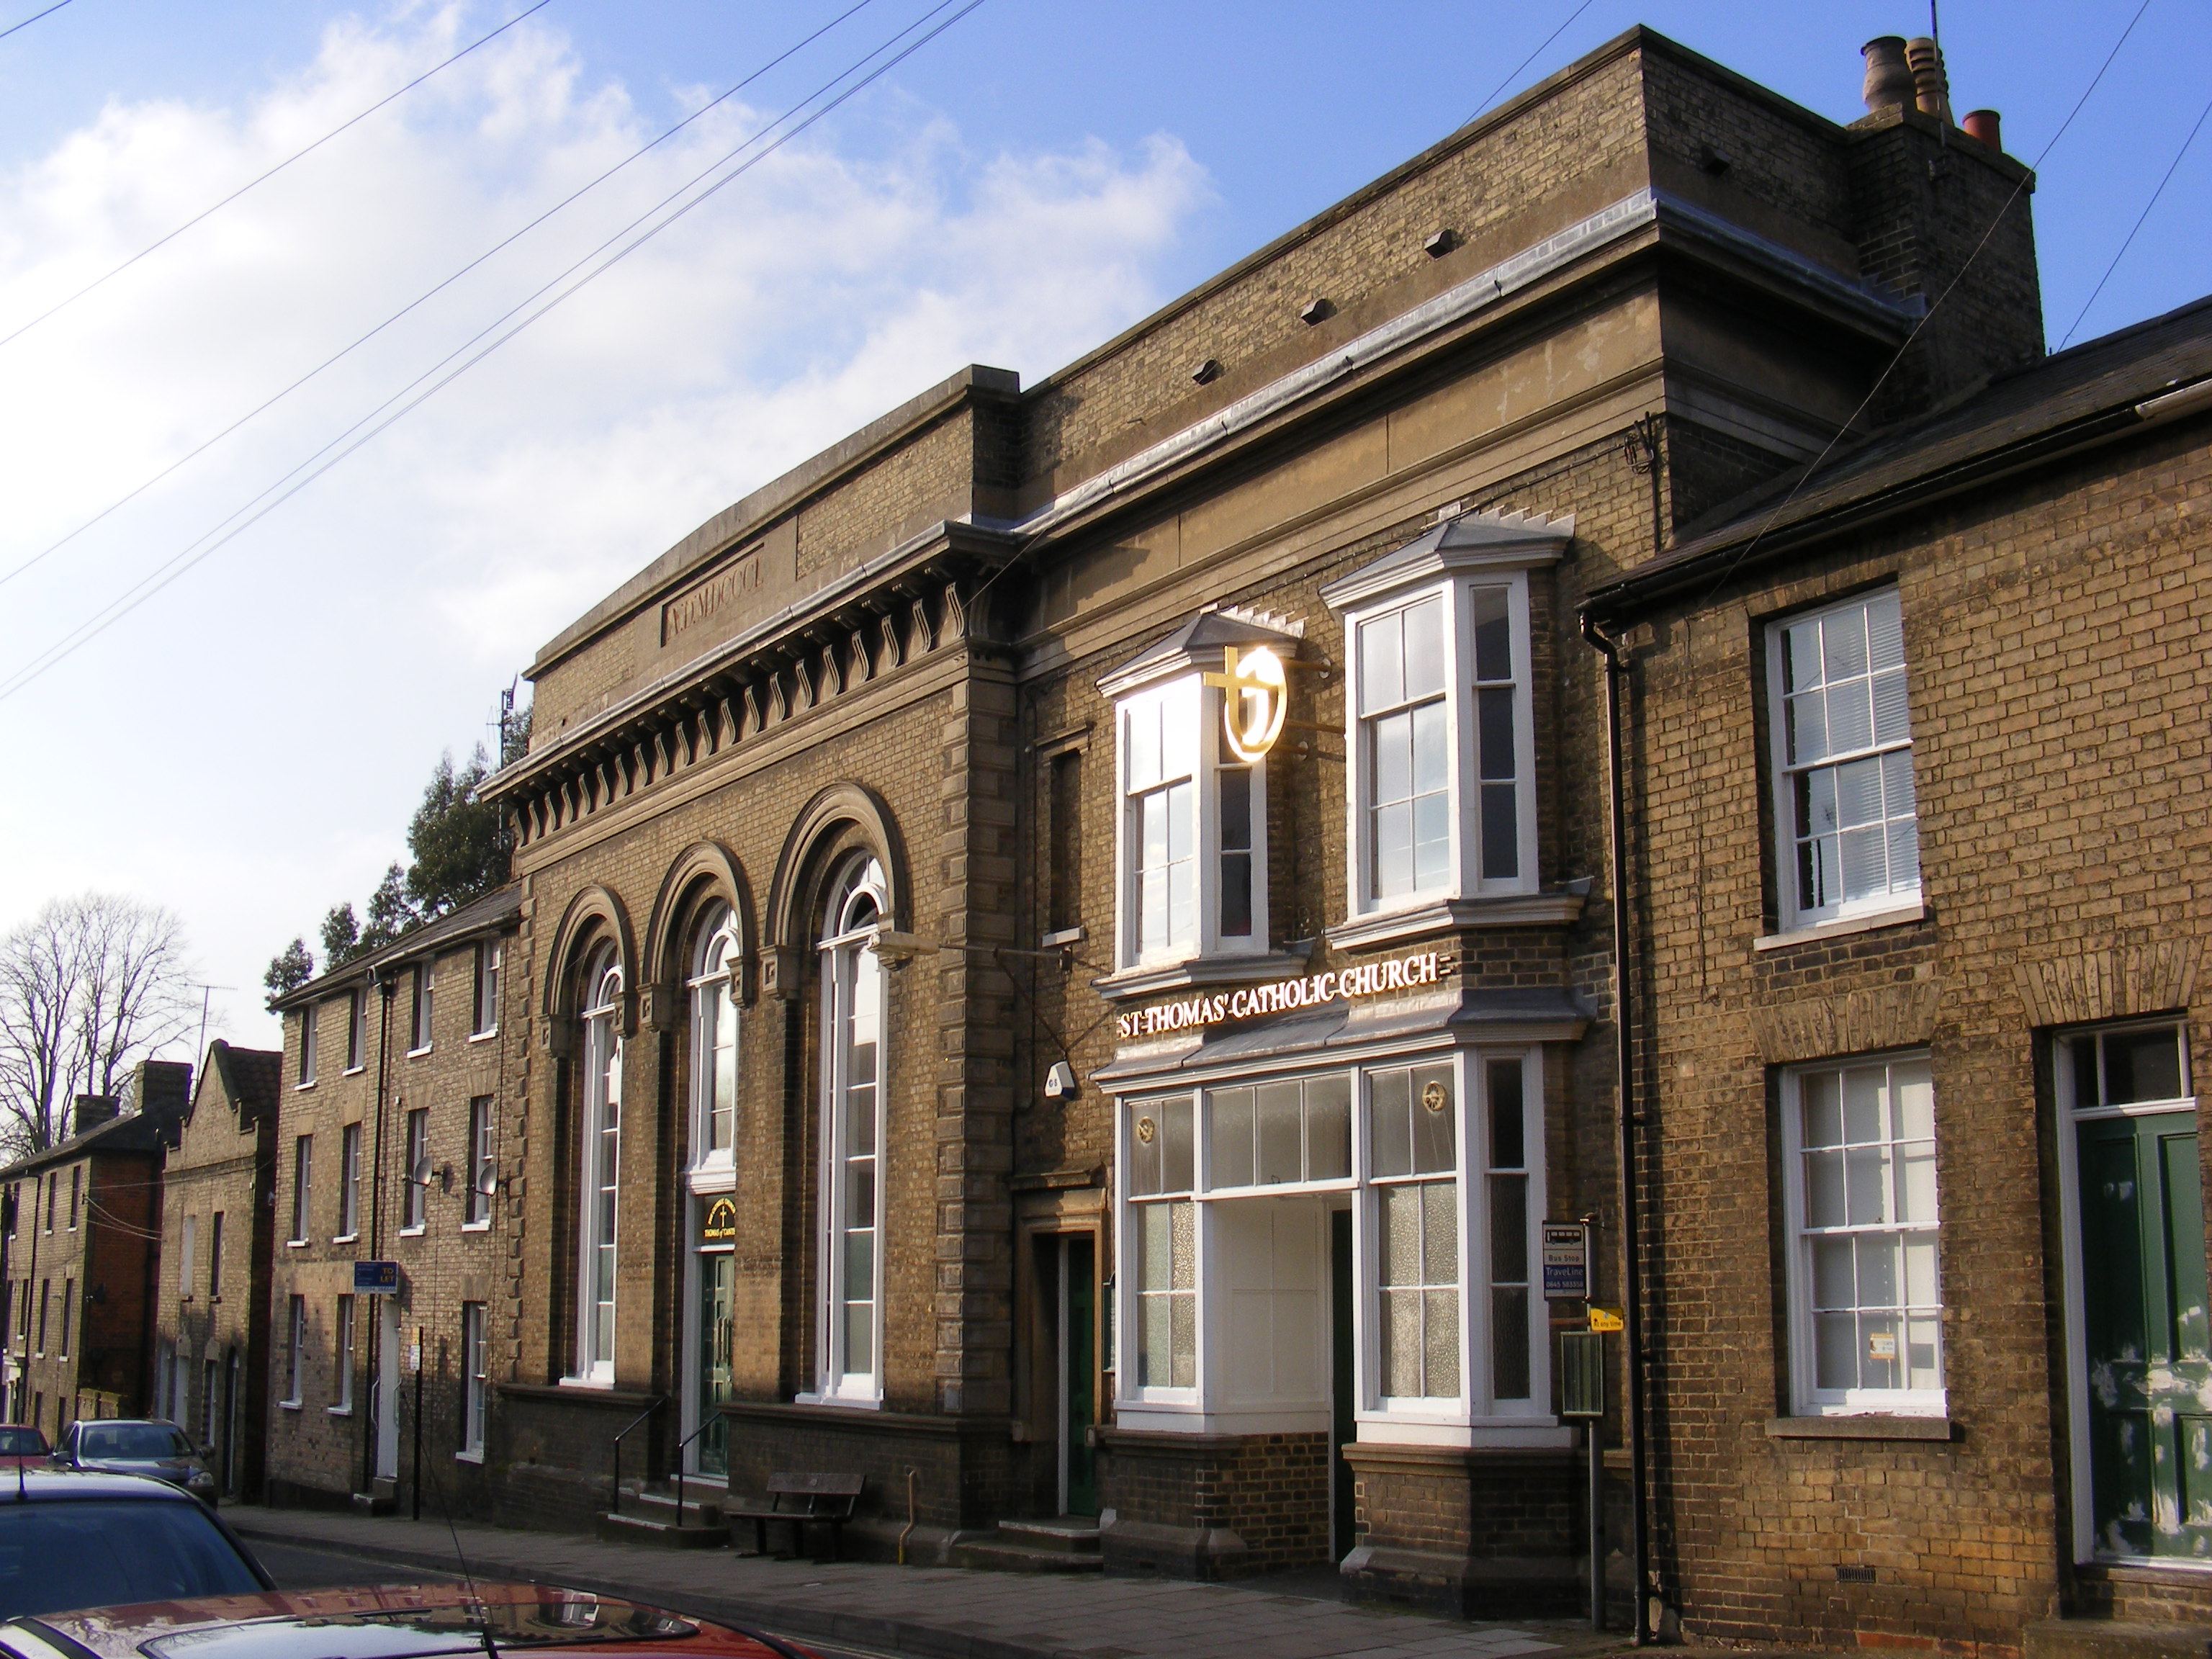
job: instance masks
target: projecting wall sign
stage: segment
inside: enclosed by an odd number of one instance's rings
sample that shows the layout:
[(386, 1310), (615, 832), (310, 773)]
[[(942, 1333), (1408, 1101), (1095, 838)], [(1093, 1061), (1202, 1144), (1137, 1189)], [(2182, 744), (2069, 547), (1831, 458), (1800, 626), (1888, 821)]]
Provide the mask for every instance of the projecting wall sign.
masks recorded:
[(1203, 683), (1224, 689), (1224, 741), (1239, 760), (1255, 763), (1268, 754), (1284, 727), (1287, 707), (1286, 675), (1283, 662), (1273, 650), (1261, 646), (1242, 653), (1232, 647), (1224, 650), (1224, 672), (1201, 676)]
[(1353, 1000), (1438, 983), (1453, 965), (1451, 957), (1428, 951), (1395, 959), (1243, 988), (1231, 993), (1197, 996), (1121, 1015), (1117, 1020), (1117, 1037), (1123, 1041), (1165, 1034), (1250, 1017), (1322, 1006), (1336, 1000)]

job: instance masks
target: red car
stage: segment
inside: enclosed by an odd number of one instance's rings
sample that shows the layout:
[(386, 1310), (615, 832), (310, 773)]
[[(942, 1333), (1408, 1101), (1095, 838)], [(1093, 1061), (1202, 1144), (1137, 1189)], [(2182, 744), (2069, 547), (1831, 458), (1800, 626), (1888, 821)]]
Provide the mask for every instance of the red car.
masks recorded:
[(0, 1624), (0, 1649), (19, 1659), (413, 1659), (526, 1651), (534, 1659), (618, 1659), (618, 1656), (665, 1655), (671, 1659), (814, 1659), (782, 1640), (607, 1596), (537, 1585), (494, 1583), (364, 1587), (225, 1595), (27, 1617)]
[(50, 1455), (50, 1448), (42, 1432), (37, 1427), (0, 1424), (0, 1468), (44, 1468)]

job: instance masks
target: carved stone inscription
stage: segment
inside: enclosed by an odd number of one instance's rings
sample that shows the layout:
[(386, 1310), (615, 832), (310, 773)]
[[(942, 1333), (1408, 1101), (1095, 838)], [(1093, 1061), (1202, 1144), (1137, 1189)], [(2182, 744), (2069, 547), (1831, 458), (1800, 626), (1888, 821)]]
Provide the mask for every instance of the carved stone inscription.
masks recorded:
[(713, 620), (760, 588), (762, 582), (761, 550), (757, 546), (742, 554), (712, 575), (663, 605), (661, 641), (664, 647), (675, 643), (686, 634)]

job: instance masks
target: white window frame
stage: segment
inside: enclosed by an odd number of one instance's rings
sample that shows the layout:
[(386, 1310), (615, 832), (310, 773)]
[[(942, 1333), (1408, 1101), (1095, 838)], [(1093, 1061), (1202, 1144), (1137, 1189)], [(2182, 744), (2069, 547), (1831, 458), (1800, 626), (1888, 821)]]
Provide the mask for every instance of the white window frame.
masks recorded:
[(411, 983), (410, 1017), (410, 1057), (430, 1053), (434, 1042), (434, 1009), (435, 968), (434, 957), (427, 957), (415, 967)]
[(293, 1225), (289, 1245), (304, 1246), (310, 1240), (312, 1216), (313, 1136), (311, 1133), (295, 1136)]
[[(742, 1018), (738, 1001), (740, 947), (735, 908), (719, 902), (702, 919), (687, 988), (690, 1000), (691, 1059), (690, 1149), (690, 1182), (694, 1191), (725, 1190), (733, 1184), (738, 1101), (742, 1080)], [(726, 1046), (732, 1060), (728, 1100), (718, 1098), (718, 1050)], [(716, 1115), (723, 1117), (727, 1138), (719, 1148), (714, 1145)]]
[(335, 1398), (326, 1410), (332, 1416), (350, 1416), (353, 1407), (353, 1368), (356, 1298), (354, 1293), (341, 1293), (336, 1299), (333, 1330), (333, 1346), (331, 1388)]
[(362, 1122), (356, 1121), (341, 1125), (340, 1199), (339, 1232), (331, 1240), (334, 1243), (355, 1243), (358, 1236), (361, 1156), (363, 1133)]
[(489, 1095), (473, 1096), (469, 1103), (469, 1135), (467, 1146), (467, 1193), (461, 1230), (465, 1231), (487, 1231), (491, 1224), (498, 1176), (495, 1142), (495, 1097)]
[[(1204, 1289), (1209, 1213), (1198, 1200), (1206, 1188), (1206, 1117), (1196, 1089), (1184, 1089), (1164, 1094), (1133, 1097), (1120, 1103), (1116, 1127), (1116, 1200), (1120, 1222), (1115, 1230), (1121, 1259), (1116, 1276), (1122, 1305), (1117, 1313), (1116, 1381), (1121, 1405), (1197, 1412), (1208, 1395), (1207, 1305)], [(1139, 1210), (1177, 1204), (1191, 1206), (1194, 1223), (1194, 1382), (1189, 1388), (1139, 1382), (1139, 1358), (1144, 1336), (1143, 1241)], [(1169, 1108), (1187, 1109), (1191, 1115), (1192, 1171), (1189, 1188), (1164, 1185), (1158, 1194), (1137, 1194), (1133, 1190), (1134, 1151), (1145, 1118), (1153, 1120), (1155, 1136), (1165, 1137), (1164, 1113)], [(1163, 1294), (1180, 1294), (1180, 1287), (1171, 1285)]]
[[(1528, 576), (1525, 568), (1511, 568), (1456, 573), (1379, 595), (1345, 611), (1348, 878), (1354, 917), (1378, 916), (1461, 899), (1534, 893), (1539, 887), (1534, 731)], [(1383, 897), (1376, 891), (1369, 784), (1374, 763), (1369, 715), (1364, 715), (1359, 630), (1431, 599), (1441, 601), (1446, 676), (1443, 699), (1447, 726), (1449, 844), (1444, 880), (1438, 885)], [(1516, 868), (1510, 875), (1492, 876), (1482, 868), (1474, 622), (1475, 589), (1505, 589), (1513, 669)]]
[(296, 1411), (301, 1408), (305, 1367), (306, 1328), (306, 1297), (296, 1294), (289, 1297), (289, 1324), (288, 1352), (287, 1393), (278, 1403), (282, 1407)]
[(317, 1080), (319, 1042), (319, 1004), (309, 1003), (300, 1009), (300, 1041), (295, 1089), (304, 1090), (313, 1087)]
[[(875, 951), (875, 935), (890, 919), (888, 884), (879, 860), (864, 852), (848, 857), (833, 883), (819, 951), (823, 992), (820, 1201), (817, 1386), (805, 1402), (879, 1407), (882, 1402), (885, 1311), (884, 1242), (887, 1102), (890, 1057), (889, 976)], [(860, 974), (872, 974), (878, 1006), (874, 1092), (873, 1212), (870, 1239), (872, 1302), (870, 1352), (860, 1366), (848, 1351), (844, 1314), (854, 1299), (844, 1297), (845, 1217), (849, 1164), (844, 1101), (850, 1059), (840, 1032), (850, 1018)]]
[(432, 1171), (428, 1148), (429, 1110), (426, 1106), (406, 1109), (403, 1127), (404, 1156), (401, 1237), (422, 1236), (427, 1230), (428, 1186)]
[[(1246, 765), (1228, 750), (1224, 735), (1224, 693), (1193, 671), (1145, 685), (1120, 696), (1115, 706), (1116, 963), (1128, 971), (1209, 959), (1265, 955), (1269, 950), (1267, 766), (1264, 759)], [(1194, 798), (1192, 862), (1195, 927), (1187, 942), (1170, 940), (1155, 949), (1141, 948), (1141, 794), (1131, 793), (1131, 726), (1146, 716), (1194, 722), (1197, 739), (1189, 778)], [(1250, 776), (1250, 915), (1249, 933), (1231, 936), (1222, 932), (1223, 863), (1220, 775), (1227, 769), (1246, 770)], [(1164, 784), (1147, 784), (1142, 794), (1155, 793)]]
[[(578, 1192), (578, 1278), (576, 1290), (576, 1343), (571, 1382), (601, 1387), (613, 1387), (619, 1298), (618, 1245), (623, 1037), (619, 1029), (623, 987), (623, 969), (611, 948), (594, 957), (586, 973), (582, 1081)], [(607, 1298), (603, 1304), (596, 1294), (596, 1269), (604, 1260), (608, 1271)], [(610, 1188), (616, 1195), (603, 1215), (599, 1195)]]
[(471, 1042), (486, 1041), (497, 1036), (499, 1029), (499, 997), (503, 963), (503, 942), (496, 938), (479, 941), (474, 950)]
[[(1822, 1389), (1816, 1382), (1810, 1235), (1808, 1231), (1802, 1084), (1808, 1075), (1876, 1066), (1921, 1066), (1929, 1067), (1932, 1098), (1933, 1073), (1929, 1052), (1917, 1049), (1825, 1059), (1786, 1068), (1780, 1077), (1785, 1241), (1784, 1249), (1791, 1405), (1794, 1414), (1808, 1417), (1869, 1415), (1941, 1418), (1948, 1413), (1948, 1388)], [(1936, 1235), (1936, 1302), (1929, 1305), (1943, 1352), (1938, 1364), (1948, 1385), (1948, 1334), (1945, 1331), (1941, 1124), (1932, 1132), (1937, 1171), (1934, 1220), (1924, 1229)], [(1924, 1230), (1912, 1224), (1890, 1223), (1875, 1229), (1887, 1233)]]
[(1893, 584), (1777, 617), (1765, 623), (1770, 771), (1774, 831), (1778, 924), (1783, 932), (1918, 908), (1923, 891), (1917, 829), (1917, 779), (1915, 775), (1916, 827), (1913, 880), (1906, 886), (1894, 884), (1880, 893), (1818, 905), (1801, 905), (1794, 781), (1799, 775), (1832, 770), (1856, 761), (1903, 752), (1908, 771), (1914, 766), (1910, 688), (1912, 673), (1910, 653), (1904, 653), (1903, 665), (1907, 688), (1905, 737), (1794, 764), (1789, 756), (1789, 719), (1785, 672), (1786, 635), (1789, 629), (1867, 608), (1886, 599), (1901, 608), (1899, 588)]
[(458, 1461), (477, 1463), (484, 1462), (487, 1395), (486, 1304), (479, 1300), (462, 1303), (461, 1360), (462, 1406), (460, 1445), (455, 1455)]
[(348, 1000), (347, 1058), (344, 1075), (352, 1075), (365, 1070), (367, 1054), (367, 993), (360, 988), (349, 992)]

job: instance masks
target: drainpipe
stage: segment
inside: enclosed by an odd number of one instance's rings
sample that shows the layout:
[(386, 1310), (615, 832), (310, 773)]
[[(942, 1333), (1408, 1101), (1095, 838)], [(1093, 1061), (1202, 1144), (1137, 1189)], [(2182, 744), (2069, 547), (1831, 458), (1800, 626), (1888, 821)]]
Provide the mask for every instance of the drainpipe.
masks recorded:
[(1637, 1152), (1634, 1098), (1625, 797), (1622, 755), (1622, 690), (1627, 673), (1618, 641), (1606, 637), (1586, 611), (1580, 618), (1583, 639), (1606, 659), (1607, 767), (1610, 814), (1610, 875), (1613, 900), (1614, 1019), (1617, 1044), (1616, 1127), (1618, 1134), (1622, 1279), (1627, 1385), (1624, 1425), (1631, 1466), (1631, 1551), (1633, 1595), (1633, 1642), (1642, 1647), (1652, 1638), (1648, 1613), (1649, 1544), (1646, 1452), (1644, 1427), (1646, 1382), (1640, 1305)]
[[(377, 1079), (374, 1103), (375, 1119), (370, 1189), (370, 1260), (381, 1259), (385, 1106), (388, 1073), (388, 1034), (396, 984), (387, 967), (371, 969), (368, 982), (380, 993)], [(373, 1495), (375, 1490), (377, 1444), (382, 1413), (395, 1409), (394, 1403), (382, 1399), (376, 1382), (380, 1376), (380, 1318), (372, 1300), (365, 1309), (356, 1301), (356, 1314), (369, 1312), (365, 1352), (367, 1362), (365, 1396), (371, 1408), (363, 1413), (362, 1492)]]

